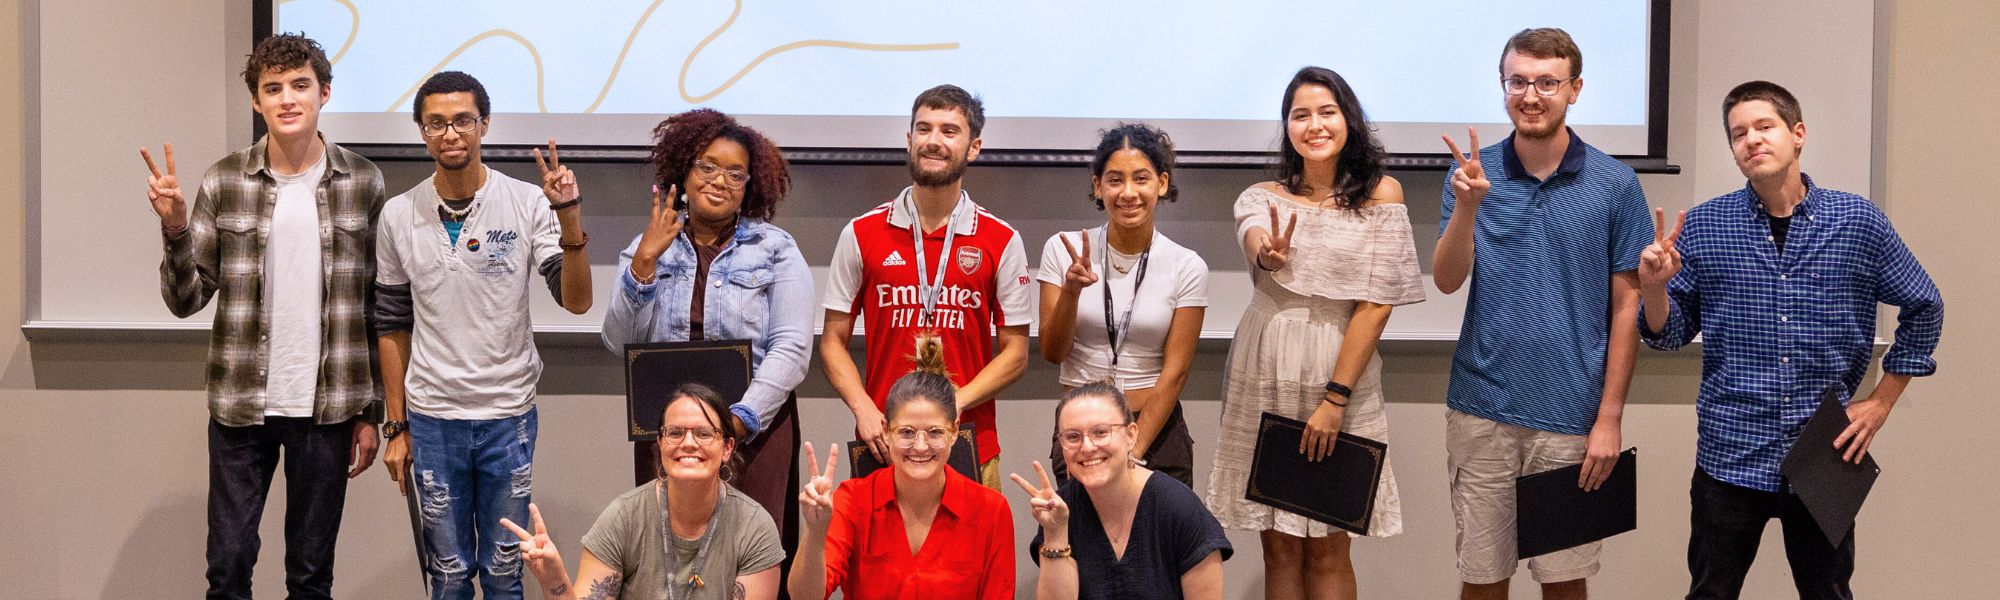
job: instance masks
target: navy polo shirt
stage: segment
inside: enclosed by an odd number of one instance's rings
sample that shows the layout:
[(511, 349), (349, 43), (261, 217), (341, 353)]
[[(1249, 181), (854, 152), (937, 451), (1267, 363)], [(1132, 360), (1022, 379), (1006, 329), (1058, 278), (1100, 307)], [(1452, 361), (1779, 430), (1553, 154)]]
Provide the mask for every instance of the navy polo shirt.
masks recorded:
[[(1610, 320), (1610, 279), (1613, 274), (1637, 269), (1639, 253), (1653, 240), (1654, 231), (1645, 197), (1633, 169), (1584, 142), (1571, 130), (1569, 146), (1557, 170), (1544, 181), (1524, 170), (1510, 137), (1479, 152), (1492, 187), (1477, 210), (1475, 249), (1466, 309), (1453, 361), (1447, 406), (1462, 412), (1506, 424), (1572, 435), (1588, 435), (1602, 397)], [(1453, 216), (1455, 198), (1448, 173), (1442, 195), (1441, 235)]]

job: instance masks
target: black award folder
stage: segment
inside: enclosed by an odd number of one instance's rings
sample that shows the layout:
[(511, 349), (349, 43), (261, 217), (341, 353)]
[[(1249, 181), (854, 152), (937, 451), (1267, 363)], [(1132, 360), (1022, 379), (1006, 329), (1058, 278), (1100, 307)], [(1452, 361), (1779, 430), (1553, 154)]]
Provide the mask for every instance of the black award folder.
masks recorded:
[[(953, 442), (947, 465), (954, 470), (976, 482), (981, 481), (972, 424), (966, 423), (959, 425), (958, 433)], [(849, 456), (850, 477), (857, 478), (864, 477), (888, 465), (887, 463), (877, 460), (869, 450), (866, 442), (857, 440), (846, 443), (846, 449)]]
[(1856, 517), (1881, 470), (1871, 455), (1864, 453), (1861, 465), (1843, 460), (1844, 449), (1833, 448), (1833, 441), (1851, 424), (1841, 401), (1842, 389), (1834, 386), (1823, 393), (1819, 407), (1806, 424), (1780, 466), (1780, 471), (1833, 546), (1839, 547), (1851, 532)]
[(430, 583), (428, 571), (432, 556), (429, 545), (425, 539), (419, 497), (424, 492), (415, 479), (414, 462), (405, 465), (402, 475), (404, 483), (408, 486), (408, 492), (404, 494), (410, 523), (419, 571), (419, 575), (426, 593), (430, 592)]
[(752, 377), (750, 344), (745, 340), (634, 343), (625, 345), (627, 397), (627, 434), (630, 441), (651, 441), (657, 438), (664, 409), (670, 393), (684, 383), (698, 383), (708, 386), (729, 402), (740, 399), (747, 390)]
[(1636, 529), (1636, 448), (1630, 448), (1620, 454), (1611, 473), (1597, 490), (1586, 492), (1577, 485), (1583, 470), (1579, 464), (1516, 478), (1517, 545), (1519, 558), (1529, 558), (1593, 542)]
[(1387, 450), (1385, 443), (1354, 435), (1339, 432), (1333, 451), (1319, 462), (1310, 462), (1298, 449), (1304, 434), (1305, 422), (1265, 412), (1260, 423), (1245, 498), (1333, 525), (1345, 530), (1365, 535), (1369, 529)]

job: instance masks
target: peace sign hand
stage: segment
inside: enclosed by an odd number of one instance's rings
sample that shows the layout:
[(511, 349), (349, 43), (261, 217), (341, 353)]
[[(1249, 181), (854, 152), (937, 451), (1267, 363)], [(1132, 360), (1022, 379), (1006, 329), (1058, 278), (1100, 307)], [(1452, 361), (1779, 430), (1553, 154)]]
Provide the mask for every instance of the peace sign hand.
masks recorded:
[(164, 145), (166, 168), (164, 175), (149, 153), (149, 149), (142, 147), (140, 152), (151, 174), (148, 179), (148, 198), (160, 219), (162, 227), (169, 230), (179, 230), (185, 228), (187, 223), (187, 207), (179, 185), (171, 142)]
[(1058, 494), (1047, 473), (1039, 461), (1034, 461), (1032, 465), (1040, 480), (1042, 486), (1036, 487), (1018, 474), (1010, 474), (1010, 478), (1029, 494), (1033, 516), (1043, 529), (1045, 543), (1057, 539), (1065, 539), (1070, 509)]
[[(634, 252), (635, 271), (651, 273), (658, 259), (680, 234), (684, 226), (678, 212), (672, 209), (670, 201), (664, 199), (674, 197), (677, 193), (677, 187), (670, 185), (665, 198), (661, 194), (657, 184), (653, 189), (652, 204), (649, 219)], [(643, 265), (639, 263), (653, 263)]]
[(519, 537), (519, 553), (528, 568), (538, 580), (547, 584), (568, 583), (568, 577), (556, 545), (551, 541), (545, 524), (537, 506), (531, 502), (529, 506), (534, 533), (530, 533), (508, 519), (502, 518), (499, 523)]
[(823, 471), (815, 473), (818, 462), (813, 444), (805, 443), (806, 461), (801, 465), (802, 473), (809, 479), (803, 484), (799, 499), (802, 519), (811, 533), (822, 537), (830, 521), (834, 507), (834, 487), (832, 479), (839, 454), (839, 444), (829, 444), (827, 461)]
[(542, 190), (552, 204), (559, 204), (579, 199), (580, 192), (573, 172), (567, 167), (560, 165), (555, 139), (550, 139), (548, 145), (548, 154), (546, 163), (539, 148), (533, 149), (531, 153), (535, 159), (542, 176)]
[(1664, 209), (1656, 207), (1654, 212), (1656, 240), (1642, 251), (1639, 272), (1640, 283), (1643, 288), (1654, 290), (1662, 289), (1682, 269), (1682, 258), (1676, 247), (1678, 239), (1685, 225), (1686, 211), (1680, 211), (1675, 224), (1671, 231), (1665, 228)]
[(1454, 165), (1458, 167), (1453, 174), (1451, 182), (1455, 195), (1457, 209), (1471, 208), (1475, 210), (1491, 187), (1490, 181), (1486, 179), (1478, 154), (1481, 148), (1476, 128), (1468, 126), (1469, 138), (1472, 150), (1471, 154), (1464, 154), (1449, 135), (1442, 136), (1450, 151)]
[(1071, 263), (1065, 274), (1063, 288), (1065, 292), (1077, 292), (1098, 282), (1098, 277), (1091, 268), (1090, 241), (1088, 230), (1083, 230), (1081, 236), (1083, 249), (1080, 255), (1077, 249), (1066, 237), (1058, 235), (1071, 258)]
[(1283, 270), (1289, 263), (1290, 241), (1297, 225), (1297, 213), (1291, 213), (1286, 225), (1281, 234), (1278, 225), (1279, 221), (1276, 203), (1267, 203), (1270, 222), (1269, 233), (1264, 247), (1260, 249), (1255, 261), (1259, 267), (1271, 271)]

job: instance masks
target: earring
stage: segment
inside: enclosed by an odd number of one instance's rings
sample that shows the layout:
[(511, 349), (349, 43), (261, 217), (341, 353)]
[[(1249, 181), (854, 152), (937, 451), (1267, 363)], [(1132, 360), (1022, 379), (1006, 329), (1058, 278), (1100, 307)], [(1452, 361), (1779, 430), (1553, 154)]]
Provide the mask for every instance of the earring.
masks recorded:
[(726, 460), (720, 468), (719, 477), (725, 483), (732, 483), (734, 474), (734, 470), (732, 464)]

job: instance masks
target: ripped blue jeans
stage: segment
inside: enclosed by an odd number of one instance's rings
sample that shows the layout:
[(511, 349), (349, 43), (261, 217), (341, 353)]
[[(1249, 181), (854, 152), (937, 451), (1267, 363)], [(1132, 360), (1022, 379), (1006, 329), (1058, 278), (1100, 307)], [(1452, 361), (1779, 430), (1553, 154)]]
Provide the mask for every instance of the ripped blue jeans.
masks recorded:
[(532, 408), (520, 416), (490, 420), (456, 420), (433, 418), (411, 411), (408, 415), (414, 478), (413, 493), (418, 493), (425, 540), (433, 557), (426, 566), (433, 600), (472, 600), (475, 573), (485, 599), (522, 599), (522, 566), (517, 537), (498, 523), (503, 517), (518, 523), (529, 523), (532, 477), (531, 465), (537, 432), (537, 410)]

